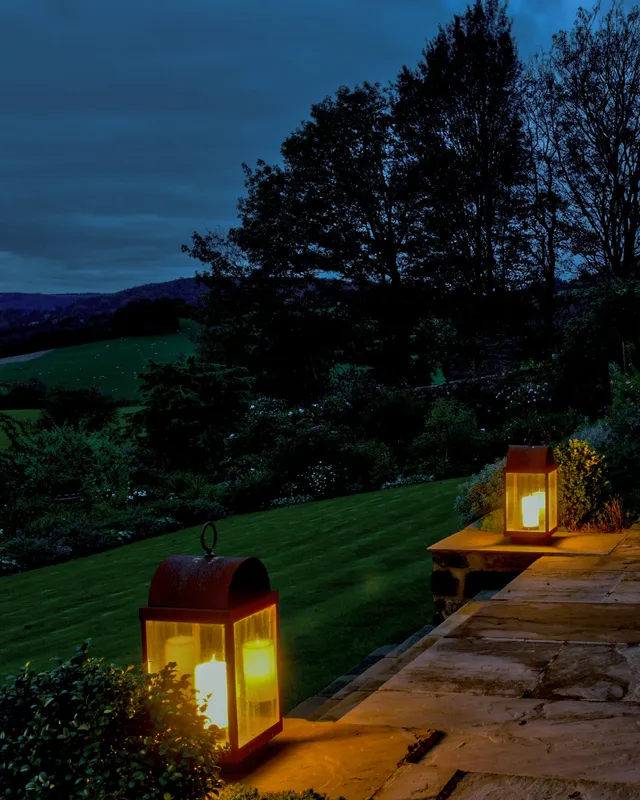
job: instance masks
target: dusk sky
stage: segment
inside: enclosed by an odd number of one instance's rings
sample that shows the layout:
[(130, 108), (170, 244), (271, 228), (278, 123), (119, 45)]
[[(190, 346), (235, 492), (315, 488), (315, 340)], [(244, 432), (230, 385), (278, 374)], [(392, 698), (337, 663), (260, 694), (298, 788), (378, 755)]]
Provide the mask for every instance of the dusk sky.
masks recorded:
[[(254, 168), (257, 158), (279, 163), (281, 142), (309, 115), (311, 105), (335, 93), (339, 86), (394, 80), (403, 64), (414, 68), (427, 41), (468, 5), (464, 0), (102, 0), (1, 0), (0, 15), (0, 292), (111, 292), (141, 284), (191, 276), (204, 267), (179, 251), (181, 243), (190, 243), (192, 232), (236, 226), (237, 199), (244, 194), (242, 161)], [(508, 10), (522, 61), (539, 48), (549, 49), (553, 32), (571, 29), (580, 0), (511, 0)]]

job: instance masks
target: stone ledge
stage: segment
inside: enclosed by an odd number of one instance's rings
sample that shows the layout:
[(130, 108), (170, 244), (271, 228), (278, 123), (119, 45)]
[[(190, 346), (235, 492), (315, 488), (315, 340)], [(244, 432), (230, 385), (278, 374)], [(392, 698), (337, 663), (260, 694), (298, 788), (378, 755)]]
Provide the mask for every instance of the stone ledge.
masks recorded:
[(618, 533), (586, 534), (561, 532), (553, 535), (547, 544), (539, 545), (514, 544), (500, 532), (481, 531), (475, 526), (470, 526), (430, 546), (426, 549), (433, 554), (449, 552), (459, 555), (476, 552), (489, 553), (510, 553), (519, 555), (530, 554), (534, 556), (551, 555), (588, 555), (599, 556), (608, 555), (628, 534), (630, 530), (638, 531), (634, 524), (629, 530)]

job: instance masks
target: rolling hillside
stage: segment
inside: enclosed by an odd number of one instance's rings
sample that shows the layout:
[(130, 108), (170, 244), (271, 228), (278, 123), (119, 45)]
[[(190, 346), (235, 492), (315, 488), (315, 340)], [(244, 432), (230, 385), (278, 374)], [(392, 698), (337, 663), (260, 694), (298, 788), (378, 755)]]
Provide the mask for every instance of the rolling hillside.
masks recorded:
[(106, 394), (124, 398), (135, 406), (139, 401), (137, 372), (142, 371), (149, 359), (159, 362), (176, 362), (182, 354), (184, 358), (195, 353), (195, 345), (188, 337), (198, 329), (198, 324), (192, 320), (181, 320), (181, 331), (174, 334), (144, 337), (135, 337), (63, 348), (46, 352), (42, 355), (25, 361), (7, 360), (0, 364), (0, 382), (25, 381), (33, 377), (51, 386), (59, 385), (65, 388), (89, 388), (94, 384)]

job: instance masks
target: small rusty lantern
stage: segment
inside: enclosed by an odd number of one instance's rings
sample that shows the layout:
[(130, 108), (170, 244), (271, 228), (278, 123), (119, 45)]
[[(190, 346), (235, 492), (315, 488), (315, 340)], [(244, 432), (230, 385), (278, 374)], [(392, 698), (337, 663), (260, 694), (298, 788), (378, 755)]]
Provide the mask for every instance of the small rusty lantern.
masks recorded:
[[(143, 659), (148, 672), (158, 672), (170, 662), (176, 662), (178, 675), (188, 674), (200, 703), (207, 703), (204, 713), (209, 725), (216, 724), (221, 729), (228, 745), (220, 760), (221, 769), (229, 771), (237, 768), (268, 741), (283, 730), (281, 692), (279, 677), (279, 593), (270, 589), (270, 580), (264, 564), (257, 558), (220, 557), (212, 553), (217, 541), (217, 532), (213, 522), (206, 522), (200, 535), (205, 556), (176, 555), (165, 559), (157, 568), (150, 585), (148, 606), (140, 607)], [(207, 548), (204, 537), (207, 526), (213, 529), (213, 545)]]
[(557, 531), (557, 481), (558, 467), (555, 462), (552, 448), (547, 446), (509, 446), (506, 465), (504, 469), (505, 494), (505, 534), (515, 543), (539, 544), (548, 540)]

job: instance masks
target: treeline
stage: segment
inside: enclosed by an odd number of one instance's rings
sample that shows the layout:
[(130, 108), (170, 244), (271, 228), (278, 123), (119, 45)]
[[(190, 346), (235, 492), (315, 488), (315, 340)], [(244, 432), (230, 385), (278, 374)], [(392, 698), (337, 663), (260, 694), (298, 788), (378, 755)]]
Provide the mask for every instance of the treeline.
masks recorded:
[(194, 308), (183, 300), (172, 298), (164, 298), (155, 300), (141, 300), (132, 302), (112, 313), (98, 314), (84, 320), (73, 316), (44, 320), (34, 328), (27, 323), (2, 331), (0, 338), (0, 358), (48, 349), (52, 349), (109, 340), (123, 337), (144, 336), (173, 333), (180, 330), (180, 318), (193, 317)]
[[(200, 279), (207, 287), (238, 275), (248, 276), (258, 289), (254, 299), (243, 295), (228, 315), (215, 291), (203, 299), (203, 318), (209, 329), (200, 351), (219, 363), (244, 366), (262, 382), (270, 371), (284, 373), (299, 361), (307, 361), (308, 385), (327, 361), (366, 364), (388, 385), (425, 383), (435, 362), (475, 375), (487, 364), (534, 358), (541, 362), (570, 349), (572, 373), (595, 371), (601, 383), (611, 360), (621, 362), (622, 342), (633, 347), (638, 334), (618, 318), (616, 308), (635, 315), (624, 303), (603, 303), (615, 316), (604, 322), (612, 331), (596, 355), (574, 347), (575, 328), (564, 324), (574, 308), (582, 314), (593, 305), (594, 296), (557, 296), (558, 277), (579, 277), (585, 291), (615, 296), (632, 289), (640, 276), (636, 254), (640, 222), (640, 12), (636, 7), (626, 15), (618, 1), (596, 27), (599, 9), (578, 12), (573, 31), (557, 33), (549, 53), (535, 55), (526, 67), (520, 60), (505, 9), (495, 0), (477, 0), (429, 41), (416, 67), (403, 67), (394, 82), (340, 88), (335, 95), (311, 106), (310, 118), (283, 141), (281, 165), (258, 161), (255, 170), (244, 164), (246, 195), (237, 202), (241, 224), (226, 233), (195, 234), (183, 250), (210, 268)], [(291, 304), (268, 311), (273, 284), (293, 278), (310, 279), (327, 273), (358, 288), (353, 302)]]

